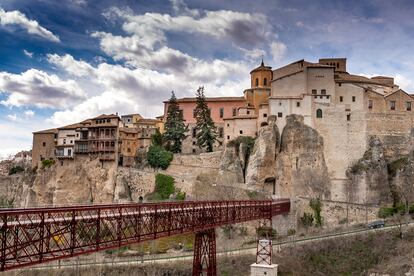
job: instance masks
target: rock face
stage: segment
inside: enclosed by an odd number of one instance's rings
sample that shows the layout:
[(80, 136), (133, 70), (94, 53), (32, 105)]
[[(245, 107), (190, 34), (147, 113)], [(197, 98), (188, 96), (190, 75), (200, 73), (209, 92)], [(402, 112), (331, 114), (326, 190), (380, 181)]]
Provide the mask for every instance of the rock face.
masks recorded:
[(274, 181), (275, 177), (274, 173), (276, 164), (276, 158), (278, 154), (280, 145), (280, 136), (279, 131), (276, 125), (276, 118), (273, 116), (268, 119), (268, 125), (264, 126), (260, 128), (252, 151), (249, 158), (248, 163), (246, 177), (246, 183), (249, 187), (261, 190), (266, 189), (266, 185)]
[(217, 178), (217, 183), (244, 183), (244, 167), (246, 163), (246, 160), (244, 160), (244, 155), (242, 154), (245, 150), (242, 143), (239, 147), (235, 146), (226, 146), (226, 147), (222, 155)]
[(345, 189), (345, 193), (348, 197), (347, 201), (351, 202), (360, 203), (377, 204), (390, 202), (391, 198), (389, 178), (387, 166), (387, 162), (384, 156), (384, 148), (379, 137), (373, 136), (369, 138), (368, 148), (362, 158), (357, 161), (348, 169), (347, 174), (349, 181), (349, 185)]
[(298, 196), (328, 198), (330, 197), (330, 185), (324, 155), (324, 151), (323, 139), (316, 130), (304, 124), (303, 116), (297, 115), (290, 115), (286, 117), (286, 125), (282, 131), (280, 151), (276, 159), (275, 173), (276, 179), (276, 189), (275, 194), (280, 197), (293, 197)]
[(407, 200), (410, 205), (414, 202), (414, 153), (409, 154), (411, 155), (401, 157), (389, 163), (388, 167), (389, 169), (389, 173), (390, 189), (392, 190), (393, 200), (405, 203)]

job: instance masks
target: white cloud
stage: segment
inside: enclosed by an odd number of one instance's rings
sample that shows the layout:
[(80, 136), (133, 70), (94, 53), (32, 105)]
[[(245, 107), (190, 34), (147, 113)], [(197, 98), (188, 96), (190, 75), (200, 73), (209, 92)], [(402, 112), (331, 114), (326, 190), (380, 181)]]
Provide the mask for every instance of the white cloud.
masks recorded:
[(85, 95), (82, 89), (72, 80), (62, 80), (56, 75), (52, 74), (50, 75), (42, 71), (34, 69), (30, 69), (20, 74), (13, 74), (5, 72), (0, 72), (0, 92), (7, 94), (7, 99), (2, 101), (1, 104), (8, 106), (30, 106), (56, 108), (65, 108), (85, 98)]
[(270, 49), (274, 62), (280, 62), (285, 55), (287, 50), (287, 48), (285, 44), (281, 42), (275, 42), (277, 41), (270, 43)]
[(24, 116), (25, 114), (26, 118), (30, 118), (34, 116), (35, 114), (36, 113), (32, 110), (28, 110), (24, 111)]
[(403, 75), (399, 74), (398, 73), (395, 77), (395, 83), (400, 86), (403, 90), (411, 94), (412, 93), (414, 92), (414, 81), (408, 78)]
[(60, 42), (60, 39), (50, 31), (43, 27), (39, 25), (38, 21), (28, 19), (25, 15), (19, 11), (6, 11), (0, 8), (0, 25), (17, 25), (25, 29), (30, 34), (37, 35), (51, 41), (56, 42)]
[(53, 64), (56, 65), (62, 69), (75, 76), (79, 77), (86, 76), (90, 76), (94, 73), (94, 69), (89, 63), (82, 61), (75, 61), (73, 57), (72, 56), (67, 54), (63, 56), (60, 56), (56, 54), (48, 54), (47, 57), (48, 61)]
[(33, 56), (33, 52), (30, 52), (25, 49), (24, 48), (23, 52), (27, 57), (32, 58)]
[(191, 16), (195, 17), (200, 15), (200, 11), (197, 9), (189, 9), (188, 7), (183, 0), (170, 0), (171, 4), (172, 2), (172, 7), (175, 13), (178, 14), (182, 14)]
[(18, 119), (17, 114), (9, 114), (8, 113), (7, 118), (12, 121), (17, 121)]

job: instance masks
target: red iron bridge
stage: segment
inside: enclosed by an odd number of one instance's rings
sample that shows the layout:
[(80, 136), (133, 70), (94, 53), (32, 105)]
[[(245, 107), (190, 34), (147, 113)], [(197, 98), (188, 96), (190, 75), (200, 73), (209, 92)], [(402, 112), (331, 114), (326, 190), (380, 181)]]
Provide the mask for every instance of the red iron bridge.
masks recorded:
[(286, 199), (276, 200), (220, 201), (196, 201), (126, 204), (40, 208), (10, 209), (0, 209), (0, 237), (1, 241), (0, 266), (0, 271), (4, 271), (99, 251), (184, 233), (195, 233), (193, 269), (193, 275), (216, 275), (216, 258), (215, 227), (254, 220), (269, 219), (277, 215), (290, 213), (290, 201)]

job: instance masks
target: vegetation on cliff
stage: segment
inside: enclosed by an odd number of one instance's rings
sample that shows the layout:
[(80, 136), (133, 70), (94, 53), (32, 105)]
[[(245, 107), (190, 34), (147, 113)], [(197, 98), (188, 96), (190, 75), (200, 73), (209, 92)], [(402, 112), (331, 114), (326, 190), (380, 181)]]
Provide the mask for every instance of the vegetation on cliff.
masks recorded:
[(147, 195), (147, 199), (153, 201), (167, 200), (171, 198), (171, 195), (174, 195), (174, 199), (177, 200), (185, 200), (186, 194), (179, 189), (175, 187), (175, 179), (171, 176), (159, 173), (155, 176), (155, 186), (154, 190), (151, 194)]

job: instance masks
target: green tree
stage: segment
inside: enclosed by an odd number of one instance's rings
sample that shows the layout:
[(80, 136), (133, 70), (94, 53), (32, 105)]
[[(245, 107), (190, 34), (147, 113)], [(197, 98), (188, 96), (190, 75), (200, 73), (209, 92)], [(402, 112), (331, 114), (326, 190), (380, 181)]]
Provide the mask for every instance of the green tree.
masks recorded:
[(201, 148), (205, 148), (207, 152), (212, 152), (214, 144), (217, 140), (217, 129), (211, 117), (211, 113), (206, 102), (204, 92), (204, 87), (199, 87), (196, 94), (197, 101), (197, 105), (195, 110), (196, 124), (196, 131), (197, 145)]
[(163, 137), (159, 130), (160, 129), (156, 129), (156, 131), (151, 137), (151, 144), (154, 146), (162, 146), (163, 144)]
[(186, 137), (185, 133), (188, 131), (188, 127), (184, 123), (183, 114), (179, 107), (177, 100), (173, 91), (172, 90), (171, 97), (168, 103), (167, 116), (165, 124), (165, 131), (163, 135), (163, 139), (165, 144), (166, 144), (166, 148), (174, 153), (180, 153), (182, 146), (182, 142)]
[(147, 155), (147, 159), (148, 163), (151, 167), (156, 168), (167, 169), (173, 159), (173, 154), (162, 147), (161, 146), (157, 146), (151, 145), (148, 150)]

